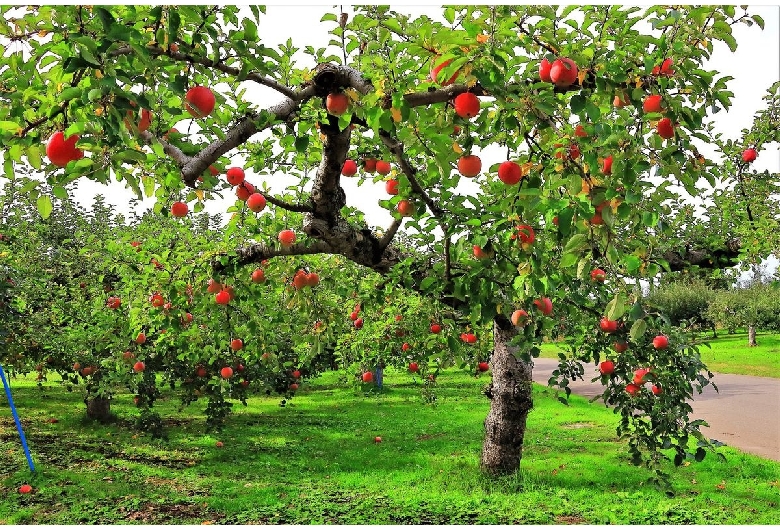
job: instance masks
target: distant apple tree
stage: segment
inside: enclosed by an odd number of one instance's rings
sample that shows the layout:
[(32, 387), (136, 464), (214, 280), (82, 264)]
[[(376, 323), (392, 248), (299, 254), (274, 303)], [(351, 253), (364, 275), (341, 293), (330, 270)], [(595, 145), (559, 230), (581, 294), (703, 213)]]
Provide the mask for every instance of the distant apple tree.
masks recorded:
[[(748, 251), (748, 239), (714, 248), (709, 240), (693, 240), (673, 251), (661, 244), (667, 233), (661, 216), (683, 197), (697, 197), (724, 178), (724, 168), (699, 156), (696, 143), (717, 140), (705, 118), (732, 103), (726, 77), (703, 67), (719, 40), (735, 50), (734, 24), (764, 25), (761, 19), (733, 6), (623, 8), (618, 6), (464, 6), (440, 8), (437, 17), (413, 18), (383, 6), (356, 7), (353, 13), (326, 13), (321, 22), (332, 38), (327, 49), (288, 42), (275, 48), (264, 45), (260, 26), (271, 23), (261, 6), (71, 6), (3, 7), (0, 28), (5, 52), (0, 77), (0, 124), (6, 178), (24, 180), (42, 214), (50, 213), (53, 199), (36, 184), (46, 182), (56, 198), (77, 178), (124, 182), (135, 194), (157, 197), (156, 211), (185, 219), (217, 194), (237, 193), (234, 211), (247, 217), (228, 229), (242, 232), (243, 243), (231, 249), (213, 249), (209, 266), (222, 283), (246, 276), (258, 263), (314, 254), (339, 255), (386, 278), (359, 302), (378, 307), (402, 290), (416, 291), (453, 313), (441, 344), (477, 367), (488, 358), (480, 347), (489, 343), (492, 381), (485, 392), (490, 401), (481, 464), (491, 474), (511, 473), (519, 468), (527, 415), (532, 408), (532, 362), (542, 338), (563, 319), (578, 333), (554, 380), (568, 393), (568, 381), (586, 376), (582, 363), (598, 365), (605, 403), (620, 412), (619, 434), (626, 437), (635, 463), (644, 463), (664, 478), (660, 463), (671, 455), (677, 465), (689, 457), (700, 460), (712, 445), (701, 433), (686, 401), (712, 377), (689, 341), (643, 305), (631, 282), (704, 261), (719, 252), (727, 260)], [(376, 202), (394, 217), (386, 227), (368, 226), (360, 209), (348, 205), (342, 178), (365, 184), (384, 181), (386, 194), (368, 191), (355, 203)], [(259, 186), (258, 176), (282, 174), (292, 183), (281, 195)], [(741, 156), (745, 170), (759, 141), (724, 148), (729, 157)], [(250, 296), (237, 290), (210, 303), (249, 307)], [(266, 105), (250, 104), (246, 93), (256, 88), (273, 93)], [(271, 341), (274, 327), (261, 323), (254, 332)], [(235, 170), (230, 158), (240, 154), (248, 162)], [(371, 356), (375, 334), (361, 346)]]

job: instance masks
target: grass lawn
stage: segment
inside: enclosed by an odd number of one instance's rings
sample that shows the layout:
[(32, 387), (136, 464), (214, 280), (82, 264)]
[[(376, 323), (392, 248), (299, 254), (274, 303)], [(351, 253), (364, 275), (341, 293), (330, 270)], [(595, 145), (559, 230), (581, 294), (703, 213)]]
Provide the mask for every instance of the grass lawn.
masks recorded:
[[(169, 440), (153, 440), (131, 428), (136, 413), (130, 395), (117, 395), (112, 406), (120, 422), (105, 427), (84, 420), (81, 396), (50, 382), (41, 390), (30, 380), (13, 380), (12, 387), (38, 471), (30, 474), (5, 398), (0, 398), (0, 524), (185, 524), (215, 523), (222, 524), (572, 524), (776, 524), (780, 506), (780, 464), (725, 448), (726, 464), (709, 454), (705, 460), (675, 470), (673, 497), (646, 485), (648, 471), (629, 465), (626, 448), (615, 436), (616, 415), (603, 407), (572, 395), (568, 408), (557, 402), (552, 390), (536, 386), (535, 408), (529, 418), (521, 473), (494, 481), (480, 474), (478, 465), (487, 400), (479, 393), (489, 377), (478, 378), (453, 370), (440, 374), (436, 405), (423, 404), (419, 387), (408, 375), (387, 370), (384, 392), (367, 394), (338, 385), (338, 374), (331, 373), (303, 384), (298, 396), (283, 409), (276, 398), (253, 398), (246, 408), (239, 404), (222, 434), (204, 434), (203, 402), (180, 411), (173, 395), (160, 401), (157, 408), (168, 424)], [(28, 481), (34, 488), (31, 495), (19, 495), (17, 488)]]
[[(721, 331), (717, 339), (709, 339), (709, 334), (703, 334), (703, 341), (711, 347), (702, 346), (700, 350), (701, 358), (712, 372), (780, 378), (780, 334), (764, 333), (757, 334), (757, 347), (748, 347), (747, 333), (737, 333), (729, 335)], [(558, 358), (559, 347), (553, 343), (542, 344), (541, 356), (548, 358)]]

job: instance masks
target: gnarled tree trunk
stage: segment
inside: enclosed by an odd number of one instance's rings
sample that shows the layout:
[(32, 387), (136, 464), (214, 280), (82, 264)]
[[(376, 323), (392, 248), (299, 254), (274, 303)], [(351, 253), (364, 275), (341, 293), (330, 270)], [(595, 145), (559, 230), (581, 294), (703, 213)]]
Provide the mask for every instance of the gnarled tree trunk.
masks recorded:
[(506, 317), (499, 315), (494, 322), (494, 350), (490, 363), (492, 371), (492, 381), (486, 393), (491, 402), (491, 407), (485, 422), (485, 435), (481, 460), (482, 469), (486, 472), (495, 475), (510, 474), (518, 470), (521, 458), (527, 416), (533, 405), (532, 396), (532, 363), (517, 358), (517, 348), (508, 343), (517, 335), (517, 330)]

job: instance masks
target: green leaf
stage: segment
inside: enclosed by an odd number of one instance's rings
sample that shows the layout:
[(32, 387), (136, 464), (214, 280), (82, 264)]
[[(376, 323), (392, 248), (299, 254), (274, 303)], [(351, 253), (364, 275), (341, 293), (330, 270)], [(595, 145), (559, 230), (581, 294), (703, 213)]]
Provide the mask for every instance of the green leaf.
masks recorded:
[(578, 262), (579, 258), (579, 254), (568, 253), (564, 253), (561, 259), (559, 267), (563, 268), (567, 268), (573, 265)]
[(642, 338), (645, 334), (647, 330), (647, 325), (644, 319), (638, 319), (633, 324), (629, 333), (630, 338), (632, 342), (638, 343)]
[(36, 169), (40, 169), (42, 165), (42, 160), (41, 156), (40, 145), (34, 144), (27, 148), (27, 158), (29, 163)]
[(20, 128), (19, 124), (15, 122), (11, 121), (0, 121), (0, 131), (7, 132), (16, 133)]
[(68, 197), (68, 193), (66, 189), (62, 186), (57, 185), (52, 188), (52, 192), (54, 196), (62, 200), (66, 200)]
[(578, 114), (585, 109), (586, 103), (586, 98), (580, 94), (577, 94), (572, 97), (570, 102), (570, 106), (573, 113)]
[(295, 148), (297, 152), (304, 152), (308, 149), (309, 143), (309, 136), (300, 136), (295, 139)]
[(421, 281), (420, 286), (421, 290), (426, 290), (434, 284), (437, 280), (435, 277), (428, 276)]
[(623, 293), (619, 293), (606, 305), (606, 315), (608, 319), (613, 320), (617, 320), (621, 318), (625, 313), (625, 296)]
[(40, 214), (43, 219), (47, 219), (50, 215), (52, 213), (53, 207), (52, 201), (48, 195), (40, 195), (37, 200), (37, 207)]
[(764, 30), (765, 25), (764, 20), (761, 16), (757, 15), (752, 16), (754, 22), (763, 30)]
[(564, 253), (578, 253), (585, 249), (590, 248), (590, 243), (588, 239), (587, 235), (578, 233), (573, 235), (569, 240), (566, 245), (564, 249)]

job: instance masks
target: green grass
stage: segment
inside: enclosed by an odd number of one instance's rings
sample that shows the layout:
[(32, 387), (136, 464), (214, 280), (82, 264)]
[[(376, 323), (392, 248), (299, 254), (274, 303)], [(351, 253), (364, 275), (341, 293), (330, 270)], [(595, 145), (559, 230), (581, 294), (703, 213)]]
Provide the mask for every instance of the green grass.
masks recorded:
[[(730, 336), (721, 330), (717, 339), (709, 338), (709, 334), (704, 335), (702, 341), (710, 346), (702, 345), (700, 349), (701, 358), (711, 371), (720, 373), (748, 375), (767, 377), (780, 377), (780, 334), (762, 333), (757, 334), (757, 347), (748, 347), (747, 333), (736, 333)], [(557, 359), (560, 349), (554, 342), (541, 345), (541, 357)]]
[[(649, 471), (629, 465), (626, 447), (615, 438), (616, 415), (603, 407), (573, 396), (569, 407), (558, 404), (552, 390), (536, 386), (535, 407), (529, 418), (521, 473), (493, 481), (480, 473), (478, 465), (487, 400), (479, 392), (488, 380), (449, 370), (440, 376), (436, 406), (422, 404), (420, 389), (408, 375), (387, 371), (385, 392), (367, 395), (340, 386), (334, 373), (304, 384), (298, 396), (282, 409), (277, 398), (253, 398), (246, 408), (238, 404), (222, 435), (203, 434), (202, 402), (180, 411), (173, 396), (160, 402), (159, 410), (169, 426), (169, 440), (153, 440), (130, 427), (136, 413), (129, 394), (117, 396), (112, 406), (120, 422), (104, 427), (83, 419), (81, 396), (50, 382), (41, 390), (31, 380), (13, 380), (12, 389), (39, 472), (30, 474), (6, 402), (0, 402), (0, 524), (218, 523), (223, 524), (569, 524), (775, 524), (780, 506), (780, 464), (725, 448), (726, 464), (709, 454), (704, 461), (674, 470), (674, 497), (648, 486)], [(15, 490), (27, 481), (35, 488), (31, 495), (21, 495)]]

